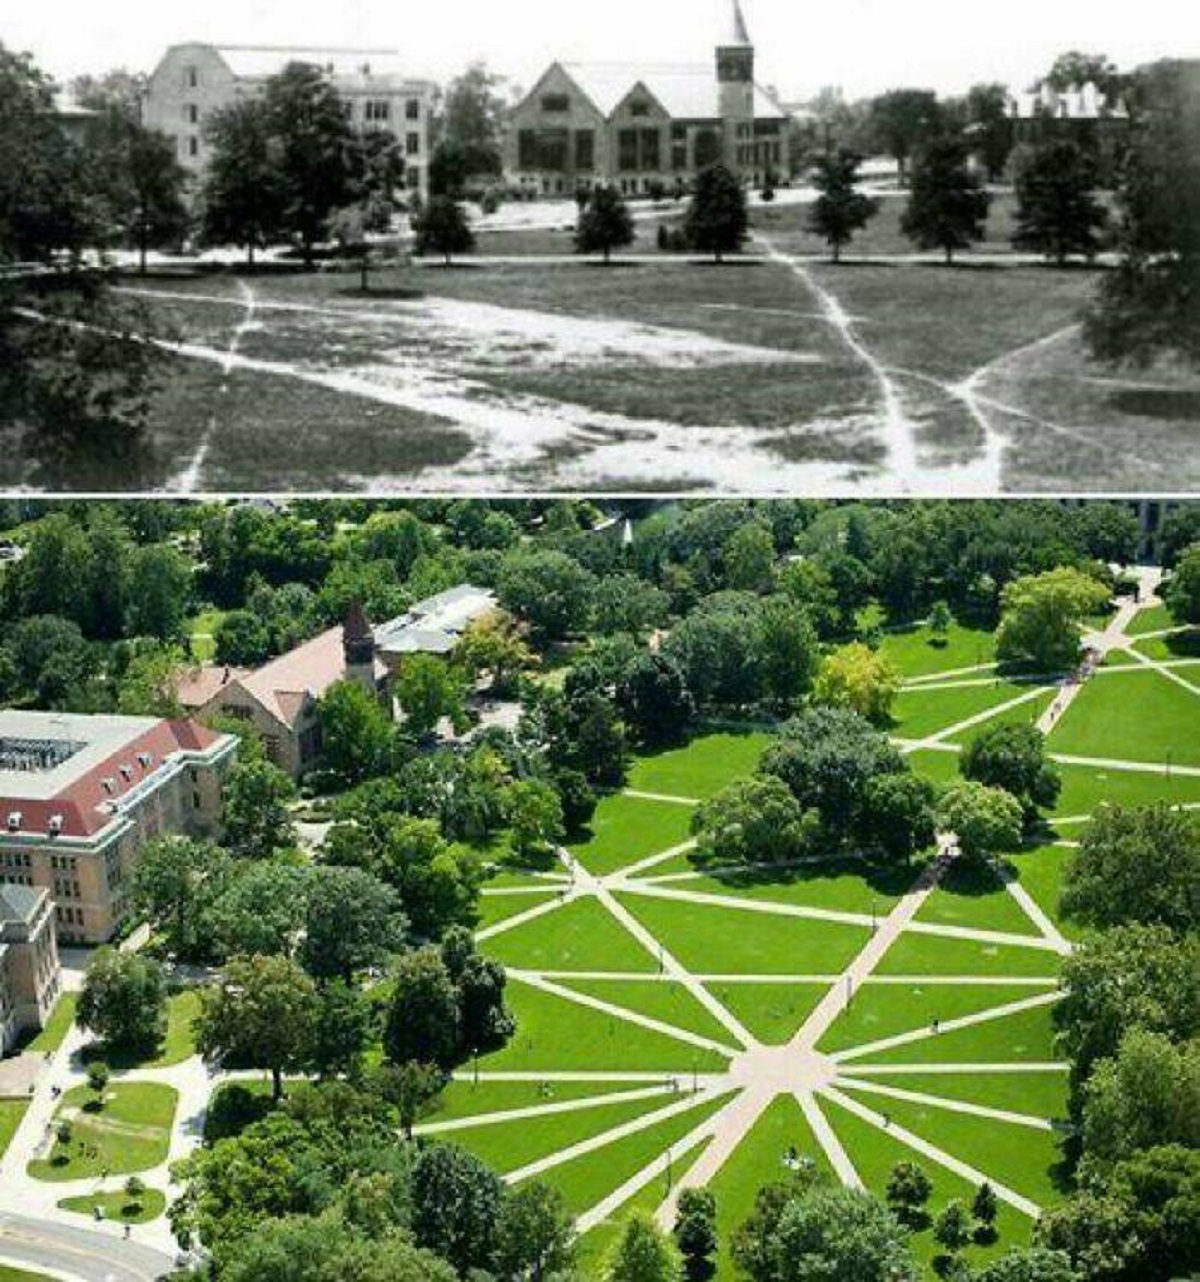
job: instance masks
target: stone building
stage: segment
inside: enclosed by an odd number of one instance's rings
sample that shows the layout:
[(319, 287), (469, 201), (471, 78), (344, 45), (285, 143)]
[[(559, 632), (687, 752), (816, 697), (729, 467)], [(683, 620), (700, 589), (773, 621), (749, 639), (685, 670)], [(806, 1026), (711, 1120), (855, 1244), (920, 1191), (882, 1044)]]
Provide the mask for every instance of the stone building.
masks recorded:
[(790, 175), (791, 118), (786, 108), (755, 80), (755, 52), (739, 0), (732, 0), (730, 30), (716, 50), (715, 65), (658, 66), (631, 64), (553, 63), (513, 111), (506, 137), (505, 173), (508, 185), (537, 195), (564, 196), (610, 183), (629, 196), (688, 185), (702, 168), (722, 161), (751, 184), (760, 185), (770, 176), (782, 181)]
[(42, 1027), (60, 991), (61, 977), (56, 938), (54, 906), (48, 889), (0, 882), (0, 1054), (6, 1054), (26, 1035)]
[(214, 837), (219, 834), (222, 779), (236, 755), (237, 740), (190, 721), (0, 710), (0, 884), (49, 892), (59, 938), (65, 942), (96, 944), (110, 939), (124, 919), (126, 886), (144, 842), (167, 833)]
[(319, 67), (338, 93), (355, 128), (362, 131), (388, 130), (404, 149), (409, 188), (427, 196), (430, 153), (430, 124), (436, 85), (404, 75), (395, 51), (234, 46), (189, 43), (170, 47), (149, 78), (143, 104), (143, 123), (175, 139), (180, 164), (195, 177), (201, 176), (211, 150), (205, 129), (213, 114), (245, 96), (260, 92), (268, 80), (292, 63), (303, 62)]

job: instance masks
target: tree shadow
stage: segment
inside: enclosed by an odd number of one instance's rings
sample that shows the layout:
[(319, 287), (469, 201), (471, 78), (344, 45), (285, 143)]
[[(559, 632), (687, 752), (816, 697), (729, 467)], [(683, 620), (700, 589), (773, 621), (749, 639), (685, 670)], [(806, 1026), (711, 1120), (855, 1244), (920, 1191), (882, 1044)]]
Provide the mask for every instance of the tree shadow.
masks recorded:
[(1123, 414), (1135, 417), (1192, 422), (1200, 422), (1200, 390), (1176, 389), (1128, 388), (1113, 391), (1107, 399), (1110, 406)]

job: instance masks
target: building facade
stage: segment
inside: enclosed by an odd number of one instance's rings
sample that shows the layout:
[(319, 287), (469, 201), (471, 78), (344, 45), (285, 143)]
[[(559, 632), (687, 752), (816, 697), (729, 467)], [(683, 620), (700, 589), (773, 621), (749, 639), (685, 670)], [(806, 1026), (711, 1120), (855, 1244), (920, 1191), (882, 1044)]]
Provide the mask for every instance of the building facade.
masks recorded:
[(1089, 83), (1061, 92), (1046, 84), (1025, 93), (1010, 95), (1007, 107), (1013, 130), (1013, 140), (1016, 145), (1034, 146), (1055, 141), (1072, 141), (1089, 153), (1097, 165), (1099, 182), (1107, 186), (1115, 182), (1121, 149), (1128, 137), (1132, 117), (1123, 101), (1108, 98), (1095, 84)]
[(246, 96), (260, 93), (268, 80), (292, 63), (301, 62), (319, 67), (342, 99), (351, 122), (358, 131), (385, 130), (394, 136), (406, 155), (406, 181), (410, 189), (427, 196), (430, 153), (430, 128), (436, 85), (404, 75), (393, 51), (229, 46), (189, 43), (170, 47), (150, 76), (143, 104), (143, 123), (174, 139), (180, 164), (195, 178), (200, 178), (212, 151), (206, 128), (214, 113)]
[(27, 1034), (42, 1027), (60, 992), (61, 976), (57, 946), (54, 906), (48, 889), (0, 882), (0, 1054), (6, 1054)]
[(688, 186), (701, 169), (721, 161), (752, 185), (784, 180), (790, 175), (792, 130), (789, 112), (755, 80), (755, 53), (739, 1), (732, 0), (730, 31), (717, 49), (714, 66), (652, 66), (555, 62), (513, 111), (506, 139), (505, 170), (507, 185), (538, 196), (565, 196), (611, 184), (629, 196)]
[(190, 721), (110, 716), (85, 716), (0, 710), (0, 884), (47, 892), (52, 902), (57, 934), (63, 942), (95, 944), (109, 940), (125, 919), (127, 885), (143, 844), (157, 836), (175, 834), (210, 837), (219, 835), (223, 778), (236, 756), (237, 740)]

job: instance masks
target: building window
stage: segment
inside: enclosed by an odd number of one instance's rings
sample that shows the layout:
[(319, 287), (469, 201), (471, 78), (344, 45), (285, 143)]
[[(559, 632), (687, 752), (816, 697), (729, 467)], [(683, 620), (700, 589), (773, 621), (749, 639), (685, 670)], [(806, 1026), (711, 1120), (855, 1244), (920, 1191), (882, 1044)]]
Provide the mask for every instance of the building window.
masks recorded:
[(264, 751), (269, 761), (277, 764), (280, 758), (280, 741), (277, 736), (267, 735), (263, 739)]
[(570, 97), (566, 94), (555, 93), (544, 95), (541, 100), (541, 108), (544, 113), (551, 114), (562, 114), (570, 112)]
[(406, 102), (405, 110), (406, 118), (410, 121), (416, 121), (420, 119), (420, 101), (415, 99), (411, 99)]
[(386, 100), (367, 100), (364, 105), (364, 120), (368, 122), (386, 122), (390, 120), (390, 103)]
[(638, 167), (638, 151), (639, 131), (635, 129), (623, 129), (618, 132), (618, 166), (620, 170), (625, 172), (636, 171)]
[(186, 108), (186, 114), (187, 122), (194, 125), (199, 123), (199, 107), (195, 104), (188, 104)]
[(192, 800), (193, 808), (198, 810), (202, 808), (202, 800), (200, 792), (192, 792)]
[(638, 100), (631, 103), (629, 109), (630, 116), (636, 118), (644, 118), (650, 115), (650, 104), (642, 100)]
[(411, 157), (420, 154), (421, 148), (421, 138), (419, 133), (409, 132), (406, 136), (406, 154)]
[(683, 171), (688, 168), (687, 149), (686, 143), (673, 145), (672, 150), (672, 166), (675, 171)]
[(197, 88), (199, 84), (198, 69), (194, 66), (188, 66), (185, 70), (185, 81), (186, 87), (193, 89)]
[(643, 129), (641, 133), (641, 168), (645, 171), (657, 171), (661, 169), (661, 157), (660, 134), (657, 129)]
[(199, 145), (197, 137), (190, 137), (188, 140), (188, 153), (190, 157), (194, 158), (198, 156), (199, 152)]
[(595, 135), (593, 130), (581, 130), (575, 134), (575, 168), (580, 171), (591, 172), (595, 166)]

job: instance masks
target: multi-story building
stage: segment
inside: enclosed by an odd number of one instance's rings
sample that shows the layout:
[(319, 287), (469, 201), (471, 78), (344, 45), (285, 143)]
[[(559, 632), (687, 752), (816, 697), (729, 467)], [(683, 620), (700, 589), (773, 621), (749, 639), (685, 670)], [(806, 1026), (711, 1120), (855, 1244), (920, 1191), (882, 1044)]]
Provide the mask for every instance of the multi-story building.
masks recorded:
[(705, 167), (722, 161), (750, 183), (760, 185), (772, 176), (777, 182), (790, 176), (792, 124), (788, 110), (755, 80), (755, 52), (739, 0), (732, 0), (730, 31), (717, 49), (715, 65), (647, 66), (635, 64), (554, 63), (513, 111), (506, 139), (505, 173), (509, 185), (541, 195), (560, 196), (612, 184), (629, 196), (686, 185)]
[(236, 756), (237, 740), (190, 721), (4, 710), (0, 712), (0, 884), (47, 891), (53, 904), (58, 937), (65, 942), (100, 943), (110, 939), (126, 917), (126, 887), (144, 842), (162, 834), (219, 835), (222, 779)]
[(407, 169), (406, 181), (410, 189), (427, 196), (430, 153), (430, 124), (436, 86), (431, 82), (404, 76), (395, 51), (235, 46), (189, 43), (170, 47), (149, 78), (143, 104), (143, 123), (175, 139), (179, 161), (195, 178), (201, 176), (210, 154), (207, 125), (214, 113), (246, 96), (260, 93), (268, 80), (293, 63), (302, 62), (319, 67), (343, 101), (352, 124), (361, 131), (387, 130), (403, 148)]
[(41, 1028), (60, 991), (61, 977), (56, 938), (54, 906), (48, 889), (0, 882), (0, 1054), (5, 1054), (28, 1032)]
[(1062, 92), (1045, 83), (1025, 93), (1010, 95), (1007, 108), (1012, 124), (1014, 142), (1018, 145), (1034, 145), (1061, 140), (1073, 141), (1092, 155), (1098, 167), (1100, 181), (1106, 185), (1115, 179), (1120, 150), (1129, 133), (1131, 117), (1125, 103), (1118, 98), (1110, 98), (1092, 82)]

